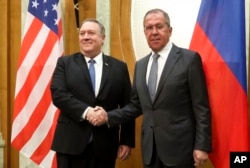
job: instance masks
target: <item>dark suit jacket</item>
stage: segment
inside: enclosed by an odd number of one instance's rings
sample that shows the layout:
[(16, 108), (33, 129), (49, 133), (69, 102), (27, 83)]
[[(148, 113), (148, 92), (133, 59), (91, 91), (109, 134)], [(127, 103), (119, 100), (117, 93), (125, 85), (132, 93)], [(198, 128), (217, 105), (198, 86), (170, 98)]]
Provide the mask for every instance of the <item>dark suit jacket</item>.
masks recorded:
[[(121, 127), (117, 126), (110, 129), (105, 125), (100, 127), (93, 127), (88, 121), (80, 119), (86, 108), (90, 106), (95, 107), (96, 105), (104, 107), (107, 110), (112, 110), (123, 106), (128, 102), (131, 90), (131, 85), (127, 65), (123, 62), (109, 56), (103, 54), (103, 71), (99, 93), (97, 97), (95, 97), (92, 87), (88, 67), (83, 55), (80, 53), (76, 53), (72, 55), (59, 58), (52, 78), (51, 89), (52, 97), (54, 105), (60, 109), (60, 113), (55, 132), (52, 149), (58, 152), (75, 155), (82, 153), (89, 141), (92, 132), (93, 135), (93, 144), (95, 153), (103, 159), (115, 159), (117, 155), (118, 144), (127, 145), (134, 148), (135, 135), (134, 130), (135, 122), (133, 121), (121, 125)], [(119, 141), (119, 129), (120, 131), (120, 140)]]
[(144, 164), (149, 164), (151, 160), (153, 149), (153, 139), (155, 139), (156, 146), (158, 154), (163, 163), (170, 166), (194, 163), (193, 158), (193, 150), (196, 149), (207, 151), (211, 151), (211, 120), (208, 96), (202, 64), (199, 54), (173, 45), (167, 60), (160, 79), (156, 95), (154, 102), (151, 102), (147, 87), (146, 80), (147, 65), (149, 60), (150, 54), (137, 62), (135, 68), (133, 86), (133, 91), (130, 102), (127, 106), (121, 110), (115, 110), (108, 113), (109, 123), (111, 127), (120, 123), (125, 122), (142, 114), (143, 116), (141, 135), (141, 144), (143, 160)]

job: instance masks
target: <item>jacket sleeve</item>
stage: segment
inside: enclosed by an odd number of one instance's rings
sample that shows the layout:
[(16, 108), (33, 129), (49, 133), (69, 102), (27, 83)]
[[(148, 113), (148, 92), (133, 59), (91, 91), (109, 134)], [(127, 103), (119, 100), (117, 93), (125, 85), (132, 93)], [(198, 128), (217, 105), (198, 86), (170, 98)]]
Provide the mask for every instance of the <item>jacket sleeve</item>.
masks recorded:
[(192, 100), (193, 108), (196, 126), (196, 134), (194, 148), (197, 149), (209, 152), (210, 150), (211, 152), (211, 113), (207, 88), (206, 83), (205, 76), (202, 65), (201, 59), (198, 53), (196, 53), (193, 58), (189, 69), (189, 80), (190, 86), (189, 84)]
[[(135, 119), (133, 119), (121, 125), (120, 126), (120, 144), (122, 145), (126, 145), (131, 147), (135, 147)], [(123, 82), (123, 94), (120, 105), (120, 108), (124, 107), (129, 102), (131, 90), (131, 84), (128, 69), (126, 63), (124, 67)]]

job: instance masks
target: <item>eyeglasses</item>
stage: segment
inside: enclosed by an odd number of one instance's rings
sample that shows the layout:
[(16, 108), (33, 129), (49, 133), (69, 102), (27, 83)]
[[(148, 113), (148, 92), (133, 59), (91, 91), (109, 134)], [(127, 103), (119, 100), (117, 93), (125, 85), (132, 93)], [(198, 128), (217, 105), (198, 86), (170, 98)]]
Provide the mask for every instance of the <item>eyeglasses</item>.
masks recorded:
[(157, 31), (161, 31), (167, 26), (164, 24), (160, 24), (156, 25), (149, 25), (144, 27), (144, 30), (147, 32), (152, 32), (155, 28), (156, 30)]

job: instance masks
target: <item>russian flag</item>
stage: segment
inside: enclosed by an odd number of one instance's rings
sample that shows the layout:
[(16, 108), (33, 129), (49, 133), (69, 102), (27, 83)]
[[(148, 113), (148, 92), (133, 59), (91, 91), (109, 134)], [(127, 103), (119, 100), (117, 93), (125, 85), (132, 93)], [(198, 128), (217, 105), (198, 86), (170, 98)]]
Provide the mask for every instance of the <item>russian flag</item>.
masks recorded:
[(209, 156), (215, 168), (229, 168), (229, 164), (230, 152), (235, 151), (249, 151), (249, 136), (248, 113), (247, 85), (246, 74), (246, 49), (245, 16), (245, 0), (202, 0), (199, 12), (192, 39), (190, 45), (190, 49), (198, 51), (202, 57), (203, 65), (206, 76), (207, 83), (212, 114), (212, 151)]

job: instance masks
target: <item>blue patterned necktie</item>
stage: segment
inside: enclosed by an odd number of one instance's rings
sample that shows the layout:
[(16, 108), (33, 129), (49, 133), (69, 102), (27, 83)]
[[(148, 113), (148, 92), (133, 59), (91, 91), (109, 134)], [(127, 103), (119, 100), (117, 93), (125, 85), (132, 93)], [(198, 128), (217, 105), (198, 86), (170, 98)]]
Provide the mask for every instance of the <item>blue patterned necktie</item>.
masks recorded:
[(158, 74), (157, 76), (158, 72), (158, 61), (157, 61), (160, 55), (159, 56), (156, 52), (153, 56), (153, 60), (150, 71), (148, 81), (148, 89), (152, 103), (154, 101), (156, 90), (157, 78)]
[(89, 71), (91, 79), (92, 86), (94, 91), (95, 91), (95, 70), (94, 63), (95, 65), (95, 60), (91, 59), (89, 61), (90, 65), (89, 66)]
[[(95, 60), (94, 59), (90, 59), (88, 62), (90, 63), (89, 68), (89, 72), (91, 79), (92, 86), (95, 93), (95, 66), (94, 68)], [(92, 142), (93, 137), (92, 133), (89, 140), (89, 143)]]

